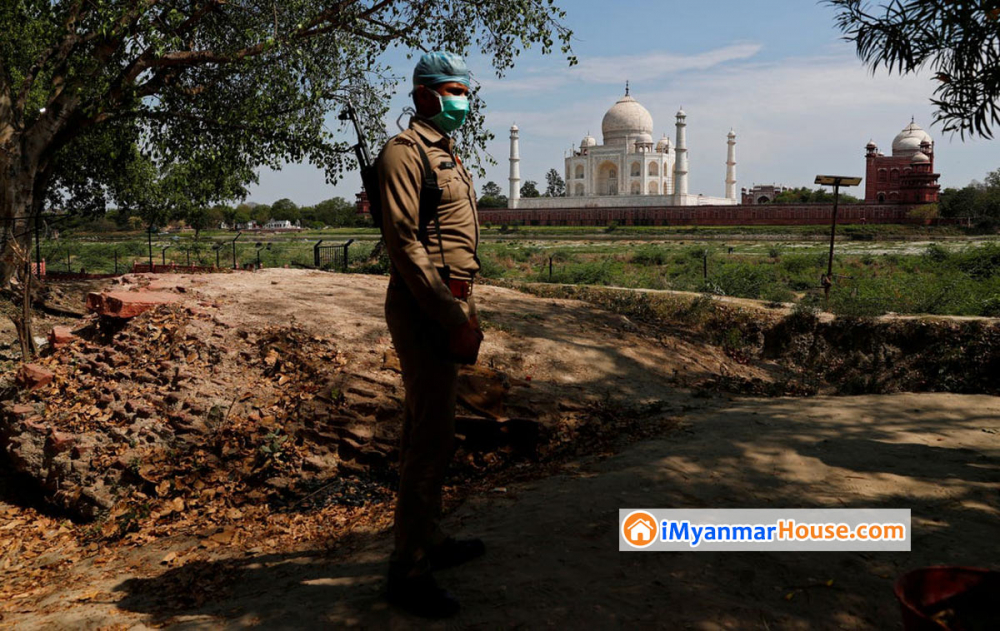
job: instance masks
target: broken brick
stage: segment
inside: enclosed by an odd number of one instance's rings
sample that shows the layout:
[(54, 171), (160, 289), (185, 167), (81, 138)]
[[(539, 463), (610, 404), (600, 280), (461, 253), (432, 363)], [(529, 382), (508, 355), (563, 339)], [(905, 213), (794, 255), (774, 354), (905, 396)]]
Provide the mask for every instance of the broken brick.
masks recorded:
[(118, 292), (90, 293), (87, 298), (87, 309), (105, 317), (128, 319), (161, 305), (175, 303), (179, 299), (178, 295), (161, 292)]
[(75, 445), (77, 441), (77, 436), (65, 432), (53, 431), (47, 440), (46, 448), (50, 451), (56, 454), (66, 451)]
[(36, 364), (23, 364), (19, 370), (15, 379), (18, 386), (24, 389), (31, 390), (37, 389), (51, 383), (55, 376), (53, 372)]
[(77, 337), (73, 334), (71, 326), (56, 326), (48, 333), (48, 341), (52, 347), (57, 348), (72, 342)]

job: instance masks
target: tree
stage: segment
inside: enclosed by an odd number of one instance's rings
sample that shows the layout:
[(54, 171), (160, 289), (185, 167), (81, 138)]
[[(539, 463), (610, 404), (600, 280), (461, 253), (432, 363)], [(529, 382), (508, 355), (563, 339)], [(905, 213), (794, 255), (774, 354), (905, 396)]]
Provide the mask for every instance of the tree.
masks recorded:
[(942, 191), (940, 198), (940, 214), (945, 217), (963, 217), (970, 218), (980, 230), (988, 232), (996, 231), (1000, 226), (1000, 168), (986, 175), (983, 182), (974, 181), (962, 189), (949, 188)]
[(535, 198), (540, 197), (536, 182), (530, 180), (525, 182), (522, 186), (520, 191), (521, 197), (526, 198)]
[(271, 207), (267, 205), (261, 204), (253, 207), (249, 214), (252, 219), (260, 226), (261, 226), (269, 222), (273, 217)]
[(252, 220), (251, 219), (249, 208), (245, 205), (240, 205), (234, 210), (233, 221), (233, 225), (240, 224), (245, 224)]
[[(436, 47), (466, 54), (475, 50), (486, 55), (498, 77), (510, 69), (521, 50), (537, 43), (545, 54), (558, 44), (572, 66), (571, 32), (561, 24), (566, 14), (547, 0), (499, 0), (487, 3), (464, 0), (240, 0), (19, 0), (0, 3), (0, 197), (0, 221), (6, 234), (0, 254), (0, 287), (6, 286), (16, 266), (14, 242), (23, 250), (30, 242), (29, 222), (59, 176), (60, 155), (85, 141), (117, 136), (133, 139), (126, 146), (136, 149), (158, 175), (171, 173), (180, 164), (189, 163), (195, 176), (204, 168), (253, 180), (258, 167), (308, 161), (323, 168), (332, 183), (349, 165), (352, 140), (338, 139), (323, 126), (328, 112), (352, 98), (376, 141), (395, 82), (381, 57), (390, 47), (414, 50)], [(480, 167), (490, 135), (483, 123), (482, 102), (476, 91), (469, 123), (459, 135), (461, 152), (471, 166)]]
[(550, 169), (546, 174), (547, 187), (545, 195), (547, 197), (564, 197), (566, 193), (566, 189), (565, 182), (556, 169)]
[(271, 217), (275, 220), (288, 220), (293, 222), (301, 218), (301, 214), (298, 206), (288, 198), (277, 200), (271, 207)]
[(855, 43), (858, 56), (873, 71), (880, 67), (899, 74), (915, 73), (925, 67), (934, 72), (938, 83), (931, 101), (937, 107), (936, 121), (942, 123), (944, 131), (957, 131), (963, 138), (968, 134), (992, 138), (992, 130), (1000, 121), (1000, 7), (995, 0), (979, 2), (955, 2), (916, 0), (895, 0), (881, 4), (873, 11), (866, 0), (825, 0), (837, 10), (837, 24), (847, 40)]
[(210, 221), (209, 210), (204, 207), (197, 207), (191, 209), (187, 214), (185, 219), (188, 226), (195, 230), (195, 240), (198, 239), (201, 231), (210, 225)]
[(492, 181), (488, 181), (482, 188), (482, 197), (497, 197), (502, 196), (503, 192), (499, 185)]
[(482, 187), (482, 195), (477, 202), (477, 206), (484, 209), (497, 208), (506, 208), (508, 204), (508, 198), (502, 194), (502, 189), (495, 182), (489, 181)]
[(340, 197), (336, 197), (321, 202), (313, 208), (311, 217), (306, 217), (324, 226), (341, 227), (353, 227), (362, 225), (363, 219), (358, 213), (355, 205)]
[[(816, 203), (831, 204), (835, 201), (833, 192), (822, 188), (812, 190), (807, 187), (798, 187), (800, 188), (787, 189), (773, 198), (772, 203), (777, 204), (799, 204)], [(849, 204), (860, 203), (861, 199), (841, 191), (840, 196), (840, 203)]]
[(216, 229), (224, 220), (225, 215), (228, 211), (230, 207), (223, 205), (214, 205), (206, 211), (207, 218), (207, 222), (206, 228)]

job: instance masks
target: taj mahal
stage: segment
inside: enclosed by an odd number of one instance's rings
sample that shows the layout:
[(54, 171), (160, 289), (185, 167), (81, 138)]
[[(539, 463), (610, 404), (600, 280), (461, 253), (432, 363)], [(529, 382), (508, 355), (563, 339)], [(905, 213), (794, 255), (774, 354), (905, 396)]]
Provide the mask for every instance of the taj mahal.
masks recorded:
[(726, 164), (725, 197), (712, 197), (689, 193), (688, 184), (689, 169), (686, 137), (687, 115), (682, 109), (676, 113), (676, 133), (674, 142), (665, 134), (657, 142), (653, 140), (653, 120), (648, 110), (632, 97), (627, 83), (625, 95), (608, 110), (602, 121), (603, 145), (588, 133), (565, 160), (566, 197), (520, 198), (519, 129), (515, 123), (510, 130), (510, 168), (508, 208), (515, 209), (578, 208), (607, 208), (631, 206), (671, 206), (738, 205), (736, 184), (735, 133), (731, 130), (727, 137), (728, 151)]

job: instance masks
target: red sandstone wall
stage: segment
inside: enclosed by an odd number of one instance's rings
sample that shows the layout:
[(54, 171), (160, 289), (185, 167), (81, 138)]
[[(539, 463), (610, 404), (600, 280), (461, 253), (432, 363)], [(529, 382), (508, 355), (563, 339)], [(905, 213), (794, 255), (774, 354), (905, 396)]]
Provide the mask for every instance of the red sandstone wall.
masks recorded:
[[(832, 205), (826, 204), (792, 205), (667, 207), (513, 210), (479, 210), (480, 223), (496, 224), (595, 226), (607, 225), (613, 221), (621, 225), (822, 225), (831, 223)], [(895, 204), (889, 205), (852, 204), (839, 206), (838, 223), (854, 224), (873, 223), (921, 223), (908, 217), (908, 211), (914, 206)]]

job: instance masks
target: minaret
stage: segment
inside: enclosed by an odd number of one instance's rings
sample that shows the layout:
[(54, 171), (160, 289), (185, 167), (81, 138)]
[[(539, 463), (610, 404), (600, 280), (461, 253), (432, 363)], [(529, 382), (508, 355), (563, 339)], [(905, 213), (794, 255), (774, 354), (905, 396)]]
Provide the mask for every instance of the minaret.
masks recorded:
[(686, 114), (681, 107), (676, 116), (676, 137), (675, 150), (674, 187), (675, 203), (679, 205), (683, 204), (682, 196), (688, 195), (688, 162), (686, 142)]
[(726, 198), (735, 201), (737, 199), (736, 194), (736, 152), (735, 148), (736, 142), (736, 135), (732, 128), (728, 135), (728, 147), (726, 185)]
[(510, 187), (508, 199), (508, 208), (513, 209), (517, 209), (520, 196), (519, 151), (519, 129), (514, 123), (510, 129), (510, 174), (509, 179)]

